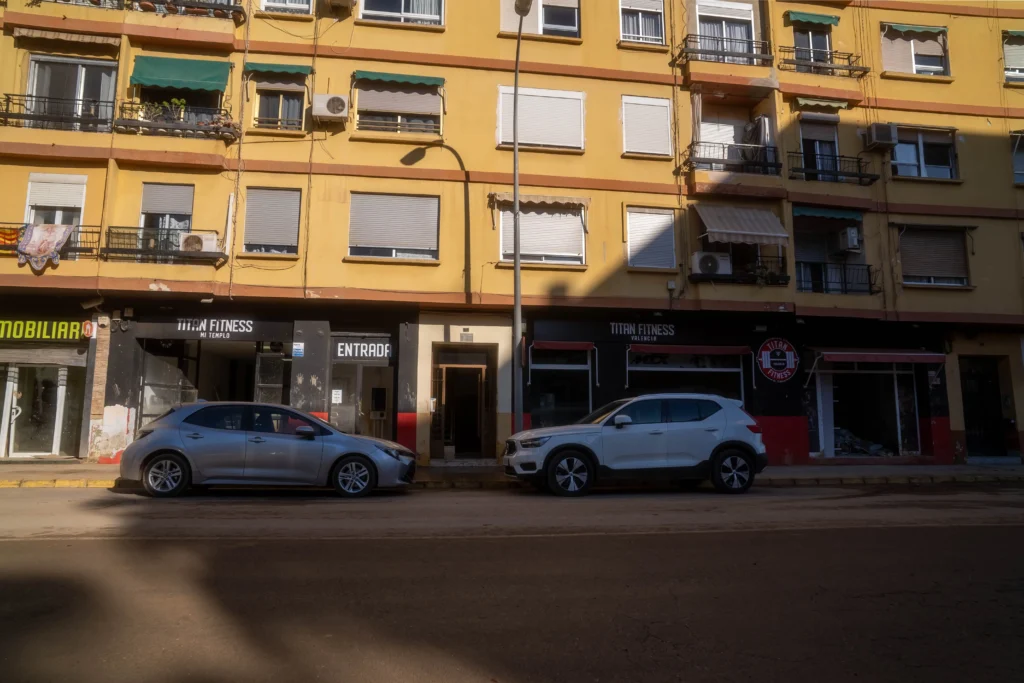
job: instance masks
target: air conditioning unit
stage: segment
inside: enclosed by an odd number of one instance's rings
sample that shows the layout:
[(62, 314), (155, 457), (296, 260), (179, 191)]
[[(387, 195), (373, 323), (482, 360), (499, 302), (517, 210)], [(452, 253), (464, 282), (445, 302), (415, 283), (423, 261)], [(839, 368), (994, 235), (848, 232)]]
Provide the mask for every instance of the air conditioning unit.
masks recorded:
[(861, 249), (860, 233), (858, 228), (850, 226), (841, 230), (839, 234), (839, 250), (847, 252), (859, 252)]
[(725, 253), (707, 252), (698, 252), (693, 255), (692, 270), (692, 274), (703, 275), (732, 275), (732, 265), (730, 255)]
[(357, 0), (328, 0), (329, 4), (332, 8), (342, 9), (346, 9), (350, 10), (357, 4)]
[(866, 135), (866, 150), (873, 150), (891, 149), (895, 147), (898, 142), (898, 137), (897, 126), (893, 124), (874, 123), (868, 127)]
[(218, 239), (218, 235), (214, 234), (188, 234), (182, 236), (180, 250), (187, 252), (196, 252), (215, 253), (219, 252)]
[(349, 116), (349, 98), (345, 95), (324, 94), (324, 95), (313, 95), (312, 114), (313, 118), (322, 121), (331, 121), (338, 122), (347, 120)]

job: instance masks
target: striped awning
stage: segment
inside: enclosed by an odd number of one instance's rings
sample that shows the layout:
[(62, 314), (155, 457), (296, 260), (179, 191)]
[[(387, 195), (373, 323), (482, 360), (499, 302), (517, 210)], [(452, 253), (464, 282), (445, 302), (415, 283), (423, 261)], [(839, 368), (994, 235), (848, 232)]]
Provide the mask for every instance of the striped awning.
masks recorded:
[[(590, 203), (590, 198), (549, 196), (543, 195), (530, 195), (520, 194), (520, 204), (578, 206), (588, 208)], [(511, 203), (515, 200), (513, 193), (507, 192), (493, 193), (490, 195), (494, 203), (498, 204)]]
[(754, 244), (786, 246), (789, 241), (789, 236), (779, 218), (773, 212), (766, 210), (704, 204), (697, 204), (696, 209), (705, 226), (708, 240), (712, 242)]
[(68, 42), (108, 45), (116, 47), (120, 46), (121, 41), (120, 37), (95, 35), (53, 31), (19, 27), (14, 27), (12, 33), (15, 38), (24, 38)]

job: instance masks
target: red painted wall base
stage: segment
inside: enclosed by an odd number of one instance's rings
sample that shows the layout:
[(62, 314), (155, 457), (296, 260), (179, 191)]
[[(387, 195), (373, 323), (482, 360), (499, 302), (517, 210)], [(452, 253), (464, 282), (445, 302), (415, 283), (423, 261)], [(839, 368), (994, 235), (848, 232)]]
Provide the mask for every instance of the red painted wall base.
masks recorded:
[(762, 428), (762, 438), (766, 447), (770, 465), (776, 466), (785, 465), (804, 465), (810, 462), (809, 447), (808, 418), (804, 416), (757, 416), (756, 418)]
[(397, 442), (414, 452), (416, 451), (417, 441), (417, 413), (397, 413)]

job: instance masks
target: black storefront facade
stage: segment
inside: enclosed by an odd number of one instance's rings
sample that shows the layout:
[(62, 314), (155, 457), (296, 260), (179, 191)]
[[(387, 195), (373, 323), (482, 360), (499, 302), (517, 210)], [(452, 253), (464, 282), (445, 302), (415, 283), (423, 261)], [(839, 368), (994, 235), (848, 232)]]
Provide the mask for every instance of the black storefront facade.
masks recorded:
[(804, 318), (782, 313), (601, 311), (595, 314), (562, 310), (532, 315), (528, 322), (525, 365), (526, 411), (529, 424), (536, 427), (566, 424), (615, 399), (657, 392), (713, 393), (742, 401), (745, 410), (759, 420), (772, 464), (839, 463), (868, 460), (881, 463), (952, 462), (944, 368), (946, 339), (940, 328), (901, 323), (830, 318)]

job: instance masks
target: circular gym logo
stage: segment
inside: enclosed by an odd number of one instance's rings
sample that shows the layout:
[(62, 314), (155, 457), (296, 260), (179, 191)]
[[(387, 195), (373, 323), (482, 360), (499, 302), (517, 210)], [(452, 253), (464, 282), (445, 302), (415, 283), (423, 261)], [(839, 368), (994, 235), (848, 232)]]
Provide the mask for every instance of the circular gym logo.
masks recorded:
[(757, 355), (757, 362), (762, 374), (770, 380), (780, 383), (788, 381), (795, 376), (798, 364), (798, 357), (794, 346), (789, 342), (780, 338), (775, 338), (765, 341), (761, 346)]

